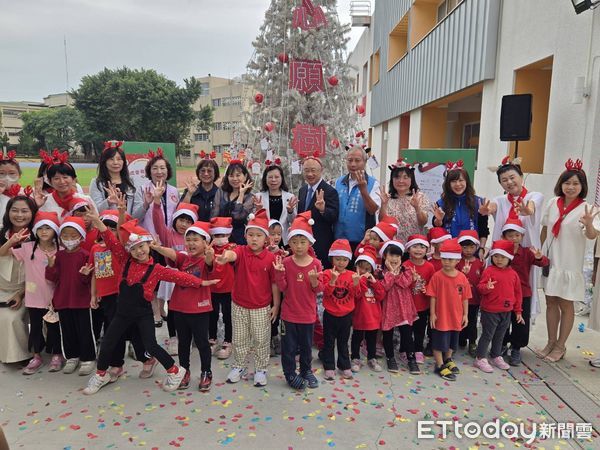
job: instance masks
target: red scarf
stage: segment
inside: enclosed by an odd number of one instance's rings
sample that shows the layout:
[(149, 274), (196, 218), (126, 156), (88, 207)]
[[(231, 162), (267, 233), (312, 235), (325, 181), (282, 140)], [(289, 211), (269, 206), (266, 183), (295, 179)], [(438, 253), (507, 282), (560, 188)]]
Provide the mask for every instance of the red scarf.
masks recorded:
[(63, 197), (60, 197), (57, 191), (55, 189), (51, 194), (58, 206), (62, 208), (64, 210), (62, 214), (63, 216), (67, 213), (69, 212), (70, 205), (74, 197), (75, 191), (71, 191), (70, 193)]
[(507, 193), (507, 198), (511, 206), (508, 217), (510, 219), (519, 219), (519, 217), (515, 210), (514, 206), (515, 202), (519, 202), (523, 201), (524, 198), (528, 192), (524, 185), (522, 188), (522, 191), (517, 198), (513, 197), (511, 193)]
[(559, 218), (554, 224), (552, 228), (552, 232), (554, 237), (558, 237), (560, 230), (561, 225), (564, 219), (569, 213), (585, 201), (579, 197), (574, 200), (565, 208), (565, 200), (562, 196), (557, 199), (557, 205), (559, 212)]

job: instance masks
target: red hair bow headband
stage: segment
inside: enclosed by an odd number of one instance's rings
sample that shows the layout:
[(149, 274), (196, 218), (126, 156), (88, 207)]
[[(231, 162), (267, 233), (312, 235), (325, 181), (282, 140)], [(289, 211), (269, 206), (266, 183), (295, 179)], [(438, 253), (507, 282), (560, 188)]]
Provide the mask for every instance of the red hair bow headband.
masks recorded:
[(413, 165), (409, 164), (406, 160), (402, 159), (400, 159), (395, 163), (391, 165), (388, 166), (388, 169), (393, 170), (399, 168), (405, 168), (413, 170), (414, 169)]
[(57, 164), (67, 164), (69, 156), (67, 152), (60, 153), (58, 149), (54, 149), (50, 155), (44, 150), (40, 150), (40, 156), (44, 164), (48, 167)]
[(275, 165), (280, 166), (281, 164), (281, 160), (278, 156), (274, 161), (269, 160), (265, 160), (264, 164), (265, 164), (266, 167), (268, 167), (272, 165)]
[(106, 141), (105, 143), (104, 141), (104, 146), (103, 151), (105, 151), (111, 149), (120, 149), (122, 146), (124, 141)]
[(4, 152), (0, 150), (0, 160), (7, 161), (11, 161), (16, 163), (16, 151), (12, 150), (7, 152), (5, 156), (4, 153)]
[(164, 156), (162, 148), (158, 147), (156, 151), (156, 154), (154, 151), (150, 150), (147, 155), (148, 159), (152, 159), (156, 157), (164, 158)]
[(566, 170), (581, 171), (582, 171), (583, 163), (579, 158), (574, 161), (570, 158), (566, 161), (565, 166)]
[[(21, 187), (19, 184), (13, 184), (3, 192), (3, 194), (10, 198), (14, 198), (15, 196), (20, 195)], [(33, 191), (32, 187), (28, 185), (23, 190), (23, 195), (28, 196), (26, 197), (31, 197)]]
[(213, 151), (209, 154), (204, 151), (201, 151), (199, 155), (202, 159), (209, 160), (209, 159), (212, 160), (216, 158), (216, 153), (217, 152)]
[(455, 162), (449, 161), (446, 163), (446, 167), (447, 171), (455, 170), (459, 169), (463, 169), (464, 164), (462, 160), (459, 160)]
[(243, 162), (239, 159), (232, 159), (231, 161), (230, 159), (229, 165), (238, 164), (243, 165)]

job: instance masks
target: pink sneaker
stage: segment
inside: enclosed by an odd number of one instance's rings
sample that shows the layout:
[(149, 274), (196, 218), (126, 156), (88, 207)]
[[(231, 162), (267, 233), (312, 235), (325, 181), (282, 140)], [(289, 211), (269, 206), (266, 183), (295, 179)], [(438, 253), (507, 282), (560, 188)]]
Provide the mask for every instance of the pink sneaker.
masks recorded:
[(43, 362), (42, 358), (38, 356), (34, 356), (29, 362), (27, 366), (23, 369), (23, 374), (26, 375), (30, 375), (34, 374), (40, 369), (43, 364)]
[(425, 362), (424, 356), (423, 352), (417, 352), (415, 353), (416, 361), (419, 364), (424, 364)]
[(476, 367), (486, 373), (492, 373), (494, 370), (492, 366), (491, 366), (486, 358), (475, 358), (474, 365)]
[(61, 371), (64, 363), (64, 359), (61, 354), (60, 356), (56, 354), (52, 356), (51, 362), (50, 362), (48, 371), (51, 372), (57, 372)]
[(505, 362), (501, 355), (497, 357), (492, 359), (491, 360), (491, 364), (496, 367), (502, 370), (507, 370), (511, 367), (510, 366), (509, 364)]
[(342, 373), (342, 377), (345, 379), (353, 379), (353, 374), (351, 370), (352, 369), (348, 369), (341, 371)]
[(334, 380), (335, 378), (335, 371), (333, 370), (325, 370), (324, 377), (327, 380)]
[(125, 372), (124, 368), (122, 366), (120, 367), (111, 367), (108, 372), (110, 377), (110, 381), (108, 382), (112, 383), (116, 382)]

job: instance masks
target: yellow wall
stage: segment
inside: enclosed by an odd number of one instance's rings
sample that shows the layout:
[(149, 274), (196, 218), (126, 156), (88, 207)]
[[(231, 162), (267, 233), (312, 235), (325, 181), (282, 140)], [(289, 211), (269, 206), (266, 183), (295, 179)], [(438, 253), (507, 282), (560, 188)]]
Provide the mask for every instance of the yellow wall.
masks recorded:
[(389, 35), (388, 58), (387, 69), (390, 70), (407, 53), (407, 34), (393, 34), (393, 33)]
[(423, 37), (429, 33), (435, 26), (437, 22), (437, 3), (431, 3), (423, 1), (416, 1), (413, 5), (410, 11), (410, 17), (411, 21), (410, 30), (410, 43), (411, 49), (420, 42)]
[(420, 148), (446, 148), (446, 136), (447, 118), (446, 109), (434, 107), (432, 108), (422, 108), (421, 117), (421, 129)]
[(377, 83), (379, 82), (380, 59), (380, 50), (377, 50), (370, 58), (371, 62), (370, 67), (371, 65), (370, 80), (370, 85), (371, 87)]

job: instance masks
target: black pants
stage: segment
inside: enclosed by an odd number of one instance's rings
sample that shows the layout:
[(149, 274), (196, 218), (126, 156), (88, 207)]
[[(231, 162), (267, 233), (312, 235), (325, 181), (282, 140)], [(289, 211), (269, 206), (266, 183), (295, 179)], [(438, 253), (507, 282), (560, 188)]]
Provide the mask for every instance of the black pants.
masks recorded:
[(333, 316), (324, 310), (323, 317), (324, 349), (321, 352), (323, 363), (325, 370), (334, 370), (336, 366), (335, 361), (335, 349), (337, 341), (337, 367), (341, 370), (347, 370), (351, 368), (348, 345), (352, 324), (352, 313), (346, 315), (341, 317)]
[[(149, 358), (145, 355), (145, 350), (138, 329), (134, 326), (130, 326), (120, 339), (110, 359), (109, 365), (113, 367), (122, 367), (124, 364), (124, 359), (126, 348), (126, 342), (128, 339), (132, 342), (137, 360), (143, 363)], [(118, 294), (115, 294), (103, 297), (100, 299), (100, 309), (104, 316), (104, 329), (106, 333), (117, 312), (117, 304)]]
[(366, 340), (367, 354), (368, 360), (376, 358), (376, 346), (378, 331), (380, 330), (359, 330), (353, 329), (351, 341), (351, 359), (360, 359), (360, 348), (363, 340)]
[(531, 310), (531, 297), (524, 297), (522, 300), (522, 316), (525, 322), (523, 325), (516, 322), (516, 315), (513, 311), (511, 314), (511, 328), (509, 332), (508, 329), (504, 339), (504, 345), (510, 342), (512, 348), (522, 348), (528, 346), (529, 341)]
[(117, 346), (129, 327), (135, 324), (139, 332), (144, 347), (149, 354), (157, 359), (165, 369), (170, 369), (175, 363), (174, 359), (157, 343), (156, 339), (154, 322), (151, 310), (149, 308), (149, 314), (141, 315), (127, 315), (117, 312), (103, 338), (97, 365), (98, 370), (107, 370), (110, 364), (110, 360)]
[(98, 341), (101, 337), (103, 326), (106, 332), (107, 326), (104, 315), (100, 309), (91, 309), (92, 323), (93, 331), (95, 340)]
[(168, 305), (167, 303), (167, 308), (168, 310), (166, 318), (164, 316), (162, 320), (166, 321), (169, 338), (172, 338), (177, 336), (177, 328), (175, 323), (174, 314), (168, 309)]
[[(48, 311), (47, 309), (35, 308), (27, 308), (28, 310), (30, 321), (30, 330), (28, 344), (28, 349), (34, 353), (41, 353), (45, 348), (48, 353), (54, 355), (62, 353), (61, 344), (60, 326), (59, 323), (50, 323), (44, 322), (43, 317)], [(43, 328), (45, 323), (46, 327), (46, 338), (44, 338)]]
[(78, 358), (82, 361), (94, 361), (96, 358), (96, 348), (92, 325), (92, 321), (90, 309), (65, 309), (58, 311), (59, 315), (60, 333), (61, 331), (63, 353), (66, 359)]
[(213, 309), (210, 314), (209, 339), (213, 340), (217, 340), (217, 333), (219, 317), (219, 312), (221, 311), (223, 318), (224, 326), (225, 330), (224, 341), (228, 343), (232, 342), (231, 300), (231, 293), (227, 292), (228, 293), (212, 293), (211, 297)]
[[(413, 329), (412, 325), (405, 324), (397, 327), (400, 333), (401, 341), (401, 347), (403, 352), (414, 355), (415, 347), (413, 336)], [(386, 356), (386, 358), (391, 358), (395, 356), (394, 351), (393, 338), (394, 332), (394, 328), (383, 332), (383, 344)]]
[(180, 366), (188, 370), (190, 366), (190, 356), (192, 337), (199, 353), (201, 364), (201, 372), (211, 372), (211, 350), (209, 342), (209, 335), (208, 331), (210, 318), (210, 312), (200, 313), (195, 314), (191, 313), (184, 313), (176, 311), (172, 311), (168, 313), (173, 315), (178, 339), (178, 354)]
[(479, 340), (477, 348), (477, 359), (487, 358), (489, 349), (489, 355), (492, 359), (501, 356), (503, 339), (510, 324), (511, 318), (511, 312), (488, 312), (481, 310), (481, 316), (482, 334)]
[(312, 347), (314, 328), (314, 324), (300, 324), (288, 322), (281, 320), (281, 357), (283, 373), (287, 379), (296, 375), (296, 366), (295, 357), (299, 350), (300, 362), (300, 375), (311, 371), (312, 353)]
[(468, 304), (468, 323), (466, 327), (460, 331), (459, 338), (459, 343), (462, 345), (466, 345), (466, 341), (468, 340), (470, 344), (475, 344), (477, 340), (477, 325), (478, 321), (479, 305)]
[[(426, 330), (428, 329), (429, 317), (429, 309), (422, 311), (418, 312), (419, 319), (415, 321), (412, 325), (413, 330), (414, 346), (414, 352), (423, 352), (424, 348), (424, 342)], [(406, 350), (401, 346), (401, 351), (405, 352)], [(428, 336), (432, 335), (429, 329)]]

